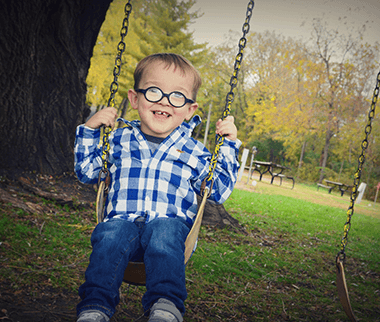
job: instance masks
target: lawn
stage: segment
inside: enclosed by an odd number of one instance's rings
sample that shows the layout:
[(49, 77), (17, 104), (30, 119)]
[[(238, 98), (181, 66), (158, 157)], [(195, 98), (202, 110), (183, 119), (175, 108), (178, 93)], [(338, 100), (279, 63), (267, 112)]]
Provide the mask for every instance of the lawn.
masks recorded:
[[(190, 278), (196, 280), (199, 285), (194, 286), (194, 292), (189, 301), (191, 306), (194, 296), (209, 309), (208, 316), (218, 316), (214, 321), (225, 320), (251, 321), (255, 320), (272, 321), (341, 321), (348, 320), (343, 312), (337, 294), (336, 283), (335, 257), (339, 249), (349, 201), (349, 197), (342, 197), (334, 192), (330, 195), (325, 191), (317, 191), (316, 187), (297, 184), (293, 190), (286, 186), (280, 187), (261, 182), (255, 186), (239, 183), (237, 187), (225, 205), (226, 209), (246, 227), (250, 235), (238, 237), (233, 233), (227, 231), (219, 232), (203, 229), (198, 250), (189, 268)], [(354, 212), (346, 253), (347, 257), (346, 276), (353, 309), (358, 318), (364, 321), (380, 321), (380, 258), (379, 251), (380, 207), (363, 200)]]
[[(226, 210), (242, 224), (246, 234), (230, 229), (201, 228), (197, 250), (187, 266), (187, 293), (185, 322), (205, 321), (348, 321), (337, 296), (335, 260), (343, 233), (349, 197), (323, 190), (317, 191), (316, 186), (296, 184), (293, 190), (286, 181), (280, 188), (277, 184), (271, 185), (264, 180), (254, 186), (243, 178), (225, 205)], [(93, 206), (82, 207), (78, 200), (71, 206), (65, 206), (14, 190), (14, 195), (30, 203), (39, 204), (42, 211), (30, 214), (1, 202), (0, 233), (0, 280), (2, 289), (0, 296), (2, 312), (1, 319), (17, 321), (73, 321), (78, 298), (76, 292), (83, 279), (90, 252), (90, 236), (95, 223)], [(375, 205), (365, 200), (355, 207), (346, 253), (347, 257), (345, 271), (351, 302), (355, 315), (362, 321), (380, 321), (380, 256), (379, 252), (380, 204)], [(145, 321), (140, 301), (145, 288), (123, 284), (121, 290), (122, 300), (112, 321)], [(17, 311), (24, 312), (23, 318), (16, 317)], [(10, 304), (10, 300), (17, 301), (17, 307)], [(47, 314), (55, 319), (46, 319)]]

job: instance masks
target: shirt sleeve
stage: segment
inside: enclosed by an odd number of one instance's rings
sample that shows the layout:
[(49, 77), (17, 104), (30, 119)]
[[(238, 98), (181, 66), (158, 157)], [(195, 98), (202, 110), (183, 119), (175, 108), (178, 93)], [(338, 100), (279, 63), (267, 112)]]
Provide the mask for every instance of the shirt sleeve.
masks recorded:
[(74, 170), (79, 180), (83, 183), (96, 183), (98, 180), (99, 173), (102, 168), (102, 150), (99, 145), (100, 135), (100, 129), (92, 129), (83, 125), (79, 125), (76, 130), (76, 137), (74, 147)]
[[(211, 194), (209, 198), (215, 202), (221, 204), (227, 200), (231, 194), (236, 183), (238, 174), (239, 167), (238, 157), (239, 149), (241, 145), (241, 141), (238, 139), (235, 141), (230, 140), (225, 138), (223, 144), (220, 148), (216, 166), (213, 173), (213, 182)], [(207, 167), (205, 175), (202, 181), (207, 177), (209, 171), (209, 167)], [(211, 184), (208, 183), (206, 186), (210, 188)]]

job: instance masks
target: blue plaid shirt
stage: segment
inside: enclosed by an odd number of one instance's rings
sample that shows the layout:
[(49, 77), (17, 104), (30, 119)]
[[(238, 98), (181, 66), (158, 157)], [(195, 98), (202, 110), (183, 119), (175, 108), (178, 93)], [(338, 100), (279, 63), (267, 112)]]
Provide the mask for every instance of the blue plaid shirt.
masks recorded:
[[(134, 121), (130, 122), (122, 119), (128, 126), (114, 130), (110, 136), (109, 166), (111, 182), (105, 209), (106, 220), (113, 217), (125, 219), (133, 222), (138, 218), (143, 219), (147, 222), (159, 217), (181, 217), (192, 225), (197, 212), (197, 203), (196, 194), (200, 194), (200, 187), (202, 182), (208, 174), (211, 154), (200, 142), (191, 138), (192, 131), (201, 121), (199, 116), (195, 116), (189, 123), (184, 123), (172, 132), (159, 146), (153, 154), (149, 148), (148, 143), (140, 129), (140, 121)], [(84, 183), (96, 183), (102, 166), (100, 139), (100, 130), (81, 125), (77, 127), (75, 146), (75, 171), (80, 181)], [(222, 204), (230, 195), (236, 182), (239, 165), (237, 160), (238, 150), (241, 144), (239, 140), (233, 141), (225, 139), (219, 153), (219, 158), (213, 175), (214, 181), (212, 192), (210, 199)]]

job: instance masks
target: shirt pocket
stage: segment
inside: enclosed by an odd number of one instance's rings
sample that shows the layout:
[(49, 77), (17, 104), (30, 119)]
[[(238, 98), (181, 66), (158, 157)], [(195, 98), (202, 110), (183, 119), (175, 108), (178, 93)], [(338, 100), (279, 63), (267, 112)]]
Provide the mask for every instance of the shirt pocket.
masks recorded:
[(161, 179), (173, 186), (177, 188), (181, 188), (188, 189), (191, 180), (194, 176), (196, 172), (197, 164), (198, 163), (195, 157), (190, 154), (175, 147), (170, 147), (161, 157), (159, 169)]

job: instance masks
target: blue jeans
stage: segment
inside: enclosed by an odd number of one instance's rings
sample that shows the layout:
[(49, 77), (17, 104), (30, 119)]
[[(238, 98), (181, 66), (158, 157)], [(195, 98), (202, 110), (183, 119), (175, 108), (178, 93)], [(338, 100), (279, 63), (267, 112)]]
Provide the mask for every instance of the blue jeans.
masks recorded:
[(152, 305), (160, 298), (165, 298), (173, 302), (181, 313), (185, 313), (184, 302), (187, 296), (185, 281), (184, 244), (190, 229), (185, 221), (179, 218), (157, 218), (146, 224), (142, 222), (133, 223), (120, 219), (113, 219), (98, 224), (91, 236), (92, 251), (89, 264), (85, 274), (86, 282), (79, 287), (79, 295), (82, 300), (77, 307), (78, 316), (82, 311), (93, 309), (99, 310), (111, 317), (115, 312), (115, 308), (119, 302), (119, 289), (122, 283), (125, 269), (130, 261), (135, 261), (143, 257), (146, 270), (146, 292), (142, 299), (144, 311), (148, 312)]

